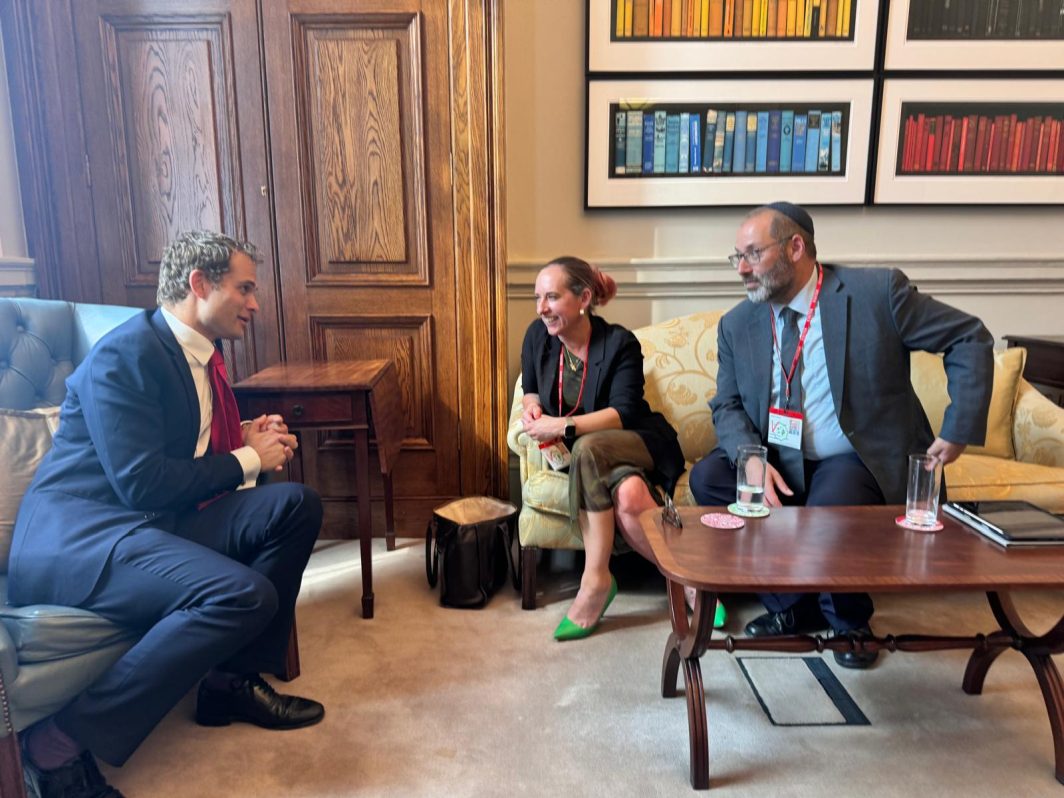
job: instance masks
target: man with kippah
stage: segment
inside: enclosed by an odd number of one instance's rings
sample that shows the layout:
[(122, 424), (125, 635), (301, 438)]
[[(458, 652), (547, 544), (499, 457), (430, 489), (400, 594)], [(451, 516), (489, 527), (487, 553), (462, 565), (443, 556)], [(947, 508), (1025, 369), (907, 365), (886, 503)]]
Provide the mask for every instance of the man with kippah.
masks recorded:
[[(735, 252), (729, 258), (743, 282), (748, 298), (723, 316), (719, 324), (717, 391), (710, 403), (719, 446), (691, 469), (690, 488), (700, 505), (724, 505), (735, 499), (737, 449), (744, 444), (766, 445), (770, 456), (764, 497), (767, 506), (895, 504), (905, 503), (908, 454), (926, 451), (944, 465), (954, 461), (969, 444), (983, 444), (993, 381), (992, 337), (980, 320), (922, 294), (897, 269), (841, 267), (818, 263), (812, 218), (801, 206), (778, 201), (751, 211), (738, 229)], [(759, 596), (768, 611), (745, 626), (746, 635), (757, 637), (811, 633), (826, 629), (858, 639), (871, 635), (872, 600), (864, 593), (794, 594), (769, 593)], [(939, 437), (935, 438), (910, 381), (909, 353), (917, 349), (943, 354), (950, 400)], [(843, 667), (866, 668), (876, 660), (877, 652), (835, 651), (835, 660)]]

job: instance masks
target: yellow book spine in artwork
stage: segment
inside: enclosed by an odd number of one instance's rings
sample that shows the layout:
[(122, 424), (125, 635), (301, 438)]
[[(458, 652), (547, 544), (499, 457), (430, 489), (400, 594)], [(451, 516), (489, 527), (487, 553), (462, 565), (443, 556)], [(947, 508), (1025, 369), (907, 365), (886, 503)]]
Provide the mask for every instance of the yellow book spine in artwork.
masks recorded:
[(620, 38), (624, 36), (624, 24), (625, 0), (616, 0), (615, 38)]
[(787, 0), (786, 5), (786, 12), (785, 35), (788, 37), (794, 37), (796, 24), (797, 12), (797, 0)]
[(826, 34), (827, 8), (827, 0), (819, 0), (820, 6), (820, 11), (818, 19), (819, 24), (817, 34), (822, 39)]
[(769, 0), (761, 0), (761, 14), (759, 35), (762, 37), (766, 37), (768, 30), (769, 8)]
[(807, 0), (805, 20), (804, 24), (803, 35), (806, 39), (812, 37), (812, 21), (814, 10), (814, 4), (820, 0)]
[(753, 0), (752, 9), (751, 27), (750, 34), (752, 37), (756, 37), (760, 35), (761, 4), (761, 0)]
[(844, 37), (849, 37), (851, 32), (852, 0), (844, 0), (844, 11), (840, 15), (842, 19), (842, 31), (841, 35)]
[(746, 38), (750, 37), (752, 33), (752, 20), (754, 0), (743, 0), (742, 36)]
[(782, 38), (786, 36), (786, 28), (788, 13), (788, 0), (779, 0), (776, 21), (776, 36)]
[(703, 3), (708, 3), (708, 0), (692, 0), (692, 25), (691, 36), (696, 37), (701, 36), (701, 21), (702, 7)]
[(670, 35), (674, 37), (678, 37), (682, 35), (682, 14), (683, 6), (681, 0), (673, 0), (672, 9), (672, 16), (670, 28)]
[(710, 0), (710, 9), (708, 27), (708, 35), (711, 37), (721, 37), (723, 34), (723, 0)]
[(735, 0), (725, 0), (724, 9), (723, 32), (724, 38), (732, 38), (734, 35), (734, 10)]
[(703, 0), (702, 4), (700, 28), (702, 37), (707, 37), (709, 34), (709, 30), (710, 10), (711, 0)]
[(795, 26), (793, 34), (796, 37), (802, 37), (804, 29), (805, 9), (805, 4), (806, 0), (795, 0), (796, 9), (795, 16)]
[(633, 6), (634, 0), (624, 0), (625, 17), (624, 20), (624, 31), (623, 35), (627, 38), (632, 36), (632, 30)]

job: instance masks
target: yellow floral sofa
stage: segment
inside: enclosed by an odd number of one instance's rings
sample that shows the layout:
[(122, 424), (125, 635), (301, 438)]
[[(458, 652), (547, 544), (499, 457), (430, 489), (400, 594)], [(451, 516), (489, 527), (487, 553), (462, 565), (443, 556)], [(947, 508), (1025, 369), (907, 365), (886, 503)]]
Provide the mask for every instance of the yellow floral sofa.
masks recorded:
[[(1025, 354), (1021, 348), (995, 353), (995, 382), (985, 447), (972, 447), (945, 471), (951, 499), (1025, 499), (1058, 513), (1064, 513), (1064, 410), (1044, 397), (1021, 377)], [(689, 467), (717, 444), (708, 402), (715, 392), (717, 327), (722, 311), (697, 313), (633, 331), (644, 350), (645, 395), (652, 409), (662, 412), (675, 428)], [(578, 527), (568, 518), (568, 476), (549, 469), (536, 445), (520, 428), (522, 387), (518, 378), (511, 411), (507, 445), (519, 456), (522, 506), (519, 517), (523, 606), (529, 610), (535, 607), (535, 560), (537, 548), (582, 549)], [(912, 379), (934, 429), (938, 431), (948, 399), (940, 357), (925, 353), (913, 353)], [(693, 504), (685, 473), (676, 488), (676, 502)]]

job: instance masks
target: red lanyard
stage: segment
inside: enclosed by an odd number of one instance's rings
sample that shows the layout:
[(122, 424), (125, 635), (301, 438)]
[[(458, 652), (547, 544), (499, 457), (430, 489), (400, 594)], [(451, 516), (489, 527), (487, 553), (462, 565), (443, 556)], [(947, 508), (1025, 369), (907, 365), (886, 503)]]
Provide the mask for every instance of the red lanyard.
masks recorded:
[[(565, 346), (562, 342), (559, 354), (558, 383), (558, 412), (561, 413), (563, 406), (563, 388), (564, 356)], [(584, 390), (588, 368), (585, 362), (581, 378), (579, 393), (575, 403), (572, 409), (561, 417), (567, 417), (573, 415), (580, 404)]]
[(776, 331), (776, 317), (770, 307), (771, 327), (774, 347), (780, 359), (782, 381), (787, 405), (789, 406), (791, 382), (795, 373), (813, 317), (818, 300), (823, 278), (822, 268), (817, 263), (818, 276), (814, 292), (804, 326), (798, 342), (789, 371), (784, 369), (783, 359)]

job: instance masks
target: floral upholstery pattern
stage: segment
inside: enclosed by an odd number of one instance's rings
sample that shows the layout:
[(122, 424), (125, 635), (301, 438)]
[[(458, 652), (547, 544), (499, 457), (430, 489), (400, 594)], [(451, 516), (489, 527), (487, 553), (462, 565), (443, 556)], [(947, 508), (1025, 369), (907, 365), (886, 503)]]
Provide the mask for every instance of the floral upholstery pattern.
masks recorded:
[[(716, 391), (717, 353), (717, 327), (722, 311), (691, 314), (633, 331), (643, 348), (646, 398), (652, 409), (661, 412), (676, 429), (688, 468), (717, 445), (708, 403)], [(968, 452), (945, 470), (951, 499), (1024, 499), (1058, 513), (1064, 512), (1064, 409), (1056, 406), (1020, 377), (1016, 384), (1011, 436), (1015, 452), (1015, 460)], [(552, 471), (543, 458), (536, 443), (521, 432), (521, 382), (519, 377), (515, 388), (507, 439), (510, 449), (519, 456), (523, 504), (519, 518), (520, 542), (527, 547), (582, 549), (578, 527), (568, 517), (567, 475)], [(677, 486), (674, 496), (678, 504), (693, 504), (685, 472)], [(914, 382), (927, 384), (933, 380), (920, 372), (919, 362), (935, 364), (935, 360), (914, 359)]]

